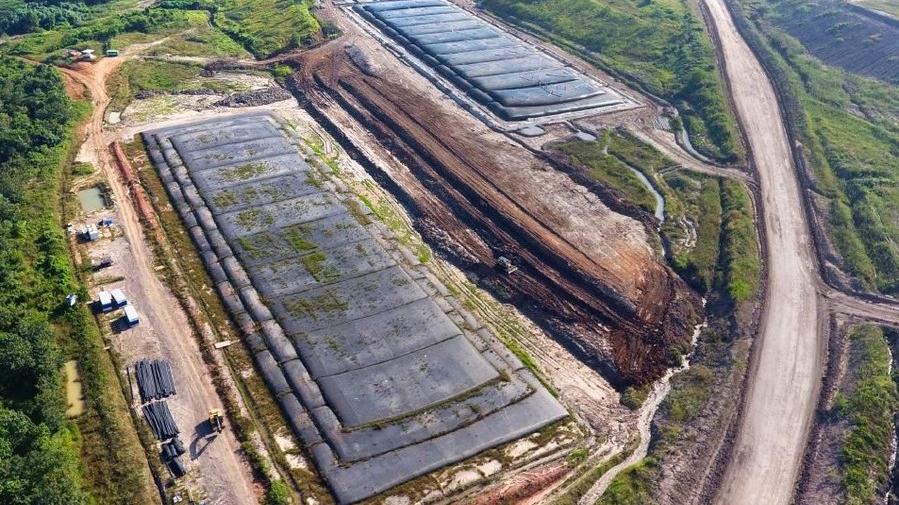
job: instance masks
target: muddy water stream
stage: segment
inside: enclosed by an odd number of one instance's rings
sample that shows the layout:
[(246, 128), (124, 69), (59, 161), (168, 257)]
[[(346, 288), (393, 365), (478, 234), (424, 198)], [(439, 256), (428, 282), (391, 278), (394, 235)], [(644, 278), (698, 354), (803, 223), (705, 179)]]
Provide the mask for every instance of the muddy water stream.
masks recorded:
[[(646, 457), (651, 437), (651, 423), (659, 407), (671, 389), (671, 380), (675, 375), (688, 369), (690, 365), (688, 354), (679, 367), (669, 369), (663, 377), (656, 382), (640, 410), (638, 421), (638, 428), (640, 439), (638, 447), (623, 461), (604, 474), (579, 501), (577, 505), (592, 505), (596, 503), (614, 479), (621, 473)], [(696, 343), (701, 332), (706, 326), (706, 321), (696, 326), (692, 337), (691, 348), (695, 348)]]
[(634, 174), (653, 195), (656, 203), (654, 211), (654, 215), (660, 222), (664, 222), (665, 216), (664, 212), (665, 206), (665, 202), (664, 198), (656, 189), (647, 177), (640, 171), (628, 165), (628, 167)]

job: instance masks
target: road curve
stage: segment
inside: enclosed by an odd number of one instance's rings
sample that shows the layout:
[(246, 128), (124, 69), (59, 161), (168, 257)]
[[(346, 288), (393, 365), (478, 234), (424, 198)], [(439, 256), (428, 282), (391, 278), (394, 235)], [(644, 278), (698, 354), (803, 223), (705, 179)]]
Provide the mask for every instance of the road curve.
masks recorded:
[(704, 0), (717, 34), (738, 116), (745, 130), (760, 185), (768, 262), (768, 286), (743, 411), (732, 455), (714, 502), (723, 505), (786, 505), (790, 502), (800, 468), (824, 370), (824, 326), (819, 323), (818, 276), (812, 239), (803, 206), (798, 179), (776, 94), (759, 61), (737, 31), (724, 0)]

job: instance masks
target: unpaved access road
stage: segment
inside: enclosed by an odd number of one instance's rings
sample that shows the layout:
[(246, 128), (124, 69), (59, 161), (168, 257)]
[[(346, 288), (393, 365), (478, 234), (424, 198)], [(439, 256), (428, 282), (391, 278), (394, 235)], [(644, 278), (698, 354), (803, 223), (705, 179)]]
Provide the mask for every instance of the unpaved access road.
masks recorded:
[(129, 204), (128, 190), (121, 180), (108, 148), (108, 140), (103, 129), (103, 117), (110, 100), (106, 92), (105, 83), (127, 57), (144, 49), (148, 45), (131, 45), (121, 58), (104, 58), (93, 64), (80, 63), (70, 69), (60, 68), (65, 74), (86, 87), (90, 93), (93, 109), (92, 115), (85, 128), (86, 138), (77, 159), (92, 162), (105, 174), (117, 207), (116, 223), (121, 227), (127, 244), (123, 246), (112, 244), (109, 253), (114, 253), (117, 246), (126, 249), (117, 254), (115, 268), (104, 271), (104, 275), (121, 274), (125, 279), (106, 288), (122, 287), (141, 316), (140, 325), (115, 336), (113, 340), (127, 366), (140, 357), (163, 357), (172, 363), (177, 392), (168, 402), (181, 432), (182, 439), (189, 448), (189, 470), (198, 480), (207, 500), (212, 505), (249, 505), (257, 503), (252, 475), (234, 433), (227, 429), (216, 437), (207, 437), (205, 422), (210, 408), (222, 406), (185, 313), (173, 294), (157, 275), (152, 252), (145, 239), (137, 211)]
[(738, 114), (746, 133), (759, 179), (768, 261), (768, 286), (742, 417), (730, 461), (720, 486), (716, 502), (722, 505), (785, 505), (790, 502), (800, 468), (824, 370), (824, 329), (819, 322), (818, 277), (812, 239), (803, 206), (800, 188), (776, 94), (760, 63), (738, 32), (723, 0), (704, 0), (719, 38), (727, 75)]

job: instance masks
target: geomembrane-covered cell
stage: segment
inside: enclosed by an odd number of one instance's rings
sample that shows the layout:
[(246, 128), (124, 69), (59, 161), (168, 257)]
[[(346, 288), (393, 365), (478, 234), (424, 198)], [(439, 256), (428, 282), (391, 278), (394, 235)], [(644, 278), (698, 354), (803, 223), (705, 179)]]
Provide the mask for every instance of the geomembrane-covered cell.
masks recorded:
[[(351, 428), (385, 419), (390, 419), (416, 412), (470, 392), (499, 377), (498, 373), (467, 341), (463, 335), (459, 336), (378, 364), (319, 379), (322, 391), (344, 425)], [(465, 366), (446, 366), (447, 362), (461, 363)]]
[[(200, 252), (215, 287), (244, 336), (259, 371), (339, 503), (350, 503), (365, 499), (415, 477), (535, 431), (566, 416), (564, 410), (510, 352), (469, 314), (434, 296), (447, 290), (418, 267), (407, 266), (388, 229), (372, 220), (371, 212), (353, 196), (317, 183), (324, 175), (309, 166), (274, 117), (262, 112), (169, 127), (143, 134), (144, 141), (170, 196)], [(433, 6), (436, 0), (411, 0), (404, 5)]]
[(443, 0), (401, 1), (387, 0), (353, 6), (357, 11), (385, 33), (398, 41), (473, 98), (504, 119), (518, 120), (586, 109), (612, 106), (625, 102), (622, 96), (573, 69), (567, 68), (557, 59), (550, 57), (459, 7)]

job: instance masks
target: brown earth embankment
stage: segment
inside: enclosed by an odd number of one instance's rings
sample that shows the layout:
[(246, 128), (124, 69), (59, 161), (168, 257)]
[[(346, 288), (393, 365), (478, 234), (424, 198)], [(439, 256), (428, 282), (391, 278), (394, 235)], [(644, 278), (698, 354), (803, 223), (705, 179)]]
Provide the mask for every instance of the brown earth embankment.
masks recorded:
[[(530, 313), (586, 361), (601, 370), (618, 386), (655, 380), (674, 362), (676, 351), (686, 349), (700, 310), (699, 298), (654, 254), (642, 223), (612, 211), (597, 196), (519, 145), (491, 130), (451, 104), (445, 104), (401, 75), (386, 70), (368, 76), (355, 66), (338, 43), (304, 55), (298, 63), (303, 70), (292, 78), (292, 88), (314, 109), (325, 110), (336, 103), (375, 136), (377, 143), (399, 159), (406, 170), (379, 175), (392, 179), (391, 186), (415, 217), (418, 228), (432, 245), (477, 277), (481, 284)], [(499, 255), (512, 258), (520, 270), (511, 275), (498, 274), (494, 268)]]

